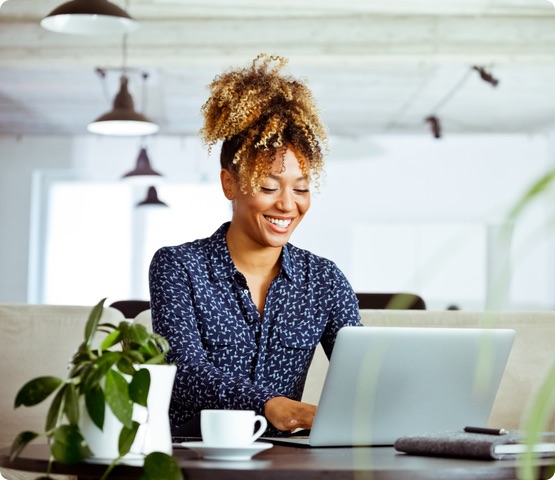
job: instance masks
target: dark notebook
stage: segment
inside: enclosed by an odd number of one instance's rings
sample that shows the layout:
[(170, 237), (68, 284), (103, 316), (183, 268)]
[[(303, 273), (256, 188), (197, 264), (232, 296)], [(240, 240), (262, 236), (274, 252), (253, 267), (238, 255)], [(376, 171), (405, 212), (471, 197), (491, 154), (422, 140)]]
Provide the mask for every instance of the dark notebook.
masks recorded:
[[(518, 430), (509, 430), (505, 435), (497, 435), (478, 433), (469, 433), (462, 430), (405, 436), (396, 440), (394, 444), (395, 449), (401, 452), (418, 455), (496, 460), (513, 459), (521, 455), (526, 451), (525, 432)], [(543, 433), (541, 443), (533, 444), (533, 450), (538, 457), (555, 457), (555, 432)]]

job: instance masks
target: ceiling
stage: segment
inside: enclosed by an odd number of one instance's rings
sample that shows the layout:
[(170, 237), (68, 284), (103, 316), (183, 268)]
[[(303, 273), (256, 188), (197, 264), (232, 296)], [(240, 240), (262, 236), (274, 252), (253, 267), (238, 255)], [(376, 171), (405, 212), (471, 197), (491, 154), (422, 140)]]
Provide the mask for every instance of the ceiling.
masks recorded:
[[(305, 78), (313, 90), (332, 135), (358, 136), (381, 133), (406, 133), (431, 134), (425, 119), (432, 114), (439, 118), (444, 137), (451, 133), (542, 132), (555, 127), (555, 8), (546, 0), (127, 0), (112, 0), (139, 21), (143, 27), (125, 37), (60, 35), (40, 28), (39, 20), (64, 0), (9, 0), (0, 7), (0, 134), (81, 135), (90, 121), (109, 110), (118, 86), (122, 66), (129, 68), (130, 86), (137, 108), (160, 124), (160, 135), (194, 135), (202, 125), (199, 110), (208, 95), (207, 84), (226, 67), (247, 65), (261, 51), (289, 57), (288, 73)], [(500, 81), (497, 88), (482, 80), (472, 66), (483, 66)], [(96, 68), (106, 69), (104, 80), (96, 72)]]

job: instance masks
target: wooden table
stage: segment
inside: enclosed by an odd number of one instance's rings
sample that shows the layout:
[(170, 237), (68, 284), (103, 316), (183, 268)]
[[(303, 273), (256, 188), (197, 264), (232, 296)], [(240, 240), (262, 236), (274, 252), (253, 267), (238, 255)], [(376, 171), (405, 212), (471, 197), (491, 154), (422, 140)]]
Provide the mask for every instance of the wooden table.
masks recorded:
[[(396, 452), (392, 447), (358, 448), (324, 448), (312, 449), (280, 446), (261, 452), (249, 461), (209, 461), (201, 459), (190, 449), (174, 449), (174, 455), (180, 464), (186, 480), (276, 480), (317, 480), (425, 480), (474, 480), (479, 479), (496, 480), (517, 479), (518, 463), (513, 461), (483, 461), (412, 456)], [(0, 466), (28, 471), (46, 472), (48, 453), (46, 445), (29, 445), (15, 462), (10, 463), (7, 449), (0, 452)], [(106, 466), (81, 463), (76, 465), (55, 465), (54, 473), (74, 474), (81, 480), (99, 479)], [(141, 468), (118, 465), (109, 478), (116, 480), (137, 479), (141, 474)], [(553, 474), (555, 459), (538, 461), (538, 479), (550, 478)]]

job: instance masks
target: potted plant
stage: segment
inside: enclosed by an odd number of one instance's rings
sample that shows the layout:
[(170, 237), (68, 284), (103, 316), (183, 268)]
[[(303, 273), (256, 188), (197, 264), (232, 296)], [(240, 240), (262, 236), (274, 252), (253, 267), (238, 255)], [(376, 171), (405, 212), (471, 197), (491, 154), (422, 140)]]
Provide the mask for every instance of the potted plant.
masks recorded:
[[(169, 349), (167, 341), (158, 334), (148, 332), (143, 325), (123, 321), (116, 325), (100, 322), (104, 305), (104, 298), (92, 309), (85, 326), (84, 339), (71, 360), (68, 376), (64, 379), (51, 376), (38, 377), (27, 382), (18, 392), (15, 401), (15, 407), (36, 405), (54, 394), (48, 411), (43, 434), (47, 438), (51, 454), (46, 478), (50, 478), (53, 461), (69, 464), (84, 461), (109, 464), (102, 478), (106, 478), (115, 466), (131, 457), (132, 464), (144, 465), (144, 479), (164, 478), (168, 480), (182, 479), (180, 468), (171, 455), (171, 435), (169, 431), (168, 407), (175, 374), (175, 366), (165, 363), (165, 355)], [(15, 459), (28, 443), (42, 434), (25, 430), (17, 436), (11, 447), (11, 458)], [(157, 373), (150, 375), (157, 368), (168, 368), (170, 382), (163, 387), (150, 388), (157, 380)], [(149, 418), (156, 424), (155, 433), (159, 438), (154, 442), (148, 442)], [(113, 445), (112, 454), (94, 452), (93, 445)], [(155, 406), (150, 404), (157, 395), (160, 402), (158, 417), (154, 413)], [(99, 346), (95, 348), (95, 335), (100, 332), (105, 335)], [(165, 393), (160, 400), (160, 393), (163, 389)]]

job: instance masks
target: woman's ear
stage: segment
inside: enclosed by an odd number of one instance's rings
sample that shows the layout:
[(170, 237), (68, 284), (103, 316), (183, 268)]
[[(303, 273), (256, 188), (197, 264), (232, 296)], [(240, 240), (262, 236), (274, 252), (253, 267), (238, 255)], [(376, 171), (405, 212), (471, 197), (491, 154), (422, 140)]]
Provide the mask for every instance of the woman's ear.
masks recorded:
[(235, 199), (237, 183), (235, 177), (230, 171), (226, 169), (222, 169), (220, 173), (220, 177), (222, 188), (224, 194), (228, 200), (233, 200)]

